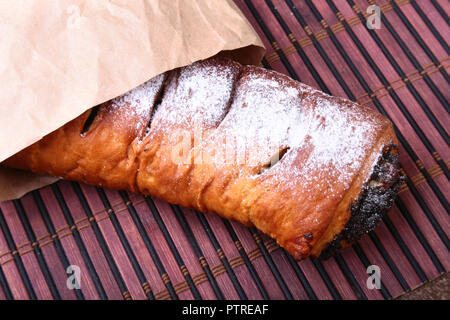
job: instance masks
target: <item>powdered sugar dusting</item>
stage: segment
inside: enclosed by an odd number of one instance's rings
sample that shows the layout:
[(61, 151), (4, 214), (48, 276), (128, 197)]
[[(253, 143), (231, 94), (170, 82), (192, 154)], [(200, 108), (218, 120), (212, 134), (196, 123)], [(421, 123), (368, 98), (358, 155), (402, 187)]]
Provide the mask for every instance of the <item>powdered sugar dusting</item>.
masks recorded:
[[(373, 143), (377, 122), (367, 114), (362, 112), (357, 105), (347, 102), (344, 107), (341, 99), (334, 98), (307, 86), (291, 82), (278, 77), (274, 79), (261, 77), (259, 72), (248, 74), (237, 88), (235, 100), (232, 106), (229, 116), (220, 128), (228, 141), (234, 141), (237, 152), (236, 161), (247, 166), (260, 166), (268, 162), (275, 153), (284, 148), (289, 148), (282, 161), (260, 175), (255, 173), (254, 178), (262, 178), (270, 176), (285, 186), (291, 184), (302, 184), (303, 190), (317, 187), (328, 191), (327, 196), (333, 196), (333, 187), (338, 185), (347, 189), (368, 153), (367, 146)], [(245, 161), (241, 162), (244, 155)]]
[(197, 128), (205, 129), (214, 127), (218, 125), (226, 112), (231, 95), (234, 81), (237, 75), (238, 70), (236, 66), (232, 65), (217, 65), (199, 62), (181, 69), (179, 77), (177, 81), (173, 80), (166, 89), (164, 100), (155, 115), (154, 121), (159, 123), (164, 126), (169, 127), (173, 125), (179, 125), (194, 130)]
[(120, 123), (124, 123), (129, 126), (132, 126), (138, 131), (142, 130), (144, 126), (146, 126), (151, 114), (156, 97), (162, 86), (165, 77), (164, 73), (153, 78), (141, 85), (123, 95), (111, 100), (111, 112), (113, 113), (120, 114), (121, 117), (126, 117), (125, 121), (120, 121)]
[[(342, 188), (348, 188), (359, 170), (377, 134), (379, 119), (369, 112), (362, 112), (359, 106), (346, 100), (331, 97), (310, 87), (294, 81), (280, 74), (257, 68), (248, 68), (237, 84), (233, 102), (228, 106), (239, 69), (235, 64), (212, 63), (207, 61), (197, 63), (180, 69), (178, 75), (167, 84), (163, 100), (153, 117), (151, 132), (161, 132), (169, 137), (178, 127), (192, 132), (212, 130), (213, 135), (196, 147), (201, 150), (206, 143), (213, 150), (216, 165), (233, 164), (244, 170), (251, 178), (274, 182), (280, 186), (291, 188), (293, 197), (296, 190), (320, 189), (326, 198), (342, 194)], [(112, 100), (112, 112), (117, 111), (130, 119), (127, 123), (140, 129), (148, 123), (156, 95), (160, 89), (165, 77), (161, 75), (122, 96)], [(282, 160), (264, 172), (256, 170), (271, 161), (280, 150), (287, 151)], [(218, 154), (223, 151), (222, 142), (233, 152), (231, 160), (229, 155)], [(319, 193), (309, 192), (315, 196)]]
[[(299, 171), (303, 185), (308, 189), (314, 187), (331, 191), (327, 196), (334, 196), (336, 186), (346, 189), (350, 186), (355, 174), (360, 168), (369, 150), (368, 145), (372, 145), (375, 141), (377, 125), (376, 121), (365, 113), (361, 113), (360, 107), (355, 104), (349, 104), (345, 107), (340, 104), (343, 102), (319, 92), (311, 91), (305, 98), (305, 104), (310, 104), (314, 108), (305, 108), (312, 111), (303, 120), (304, 125), (309, 124), (308, 134), (311, 138), (312, 151)], [(298, 150), (302, 150), (302, 144)]]
[(295, 88), (283, 88), (282, 83), (274, 80), (260, 78), (256, 76), (249, 76), (237, 87), (235, 99), (226, 121), (222, 123), (220, 135), (224, 135), (227, 139), (226, 143), (231, 144), (236, 151), (235, 159), (238, 163), (253, 166), (257, 166), (268, 161), (270, 157), (282, 147), (290, 146), (295, 137), (302, 139), (307, 132), (307, 128), (297, 125), (300, 121), (302, 114), (300, 108), (303, 94)]

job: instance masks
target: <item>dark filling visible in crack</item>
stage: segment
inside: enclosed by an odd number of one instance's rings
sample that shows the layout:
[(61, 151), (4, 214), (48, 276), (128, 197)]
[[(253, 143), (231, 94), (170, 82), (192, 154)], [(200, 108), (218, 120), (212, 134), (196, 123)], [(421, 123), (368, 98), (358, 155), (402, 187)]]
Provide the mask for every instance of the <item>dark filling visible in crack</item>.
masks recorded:
[(98, 113), (99, 109), (101, 105), (98, 105), (91, 108), (88, 116), (84, 124), (80, 133), (81, 136), (84, 137), (91, 127)]
[(335, 236), (335, 237), (322, 252), (320, 256), (321, 259), (326, 259), (338, 253), (342, 248), (342, 242), (351, 244), (360, 239), (363, 235), (368, 233), (373, 230), (383, 217), (384, 214), (392, 207), (400, 187), (405, 178), (400, 174), (399, 159), (396, 145), (391, 144), (384, 149), (382, 155), (379, 159), (368, 182), (364, 187), (357, 200), (350, 205), (351, 216), (341, 233)]
[(178, 82), (178, 71), (171, 71), (163, 75), (164, 77), (160, 87), (154, 99), (149, 120), (144, 131), (142, 136), (138, 139), (141, 141), (147, 136), (151, 129), (151, 127), (155, 114), (159, 107), (162, 103), (166, 90), (167, 87), (169, 83), (173, 77), (177, 77), (176, 78)]
[(278, 152), (271, 157), (269, 162), (263, 165), (261, 169), (259, 170), (258, 174), (261, 174), (265, 172), (274, 166), (280, 161), (290, 149), (290, 147), (282, 147)]

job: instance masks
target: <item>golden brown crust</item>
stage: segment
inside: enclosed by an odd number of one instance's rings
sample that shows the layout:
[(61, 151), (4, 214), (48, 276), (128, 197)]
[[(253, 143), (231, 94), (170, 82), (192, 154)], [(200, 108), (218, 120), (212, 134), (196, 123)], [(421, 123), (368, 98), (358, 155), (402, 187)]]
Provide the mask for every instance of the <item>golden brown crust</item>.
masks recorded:
[(331, 97), (278, 73), (255, 67), (245, 67), (229, 60), (209, 59), (159, 76), (127, 94), (101, 105), (92, 124), (86, 129), (87, 112), (6, 161), (6, 165), (116, 189), (125, 189), (159, 197), (164, 200), (206, 212), (214, 212), (225, 218), (237, 220), (248, 226), (255, 226), (274, 239), (298, 260), (310, 255), (319, 256), (323, 249), (341, 233), (353, 214), (351, 208), (365, 187), (384, 148), (396, 141), (391, 123), (378, 113), (344, 99)]

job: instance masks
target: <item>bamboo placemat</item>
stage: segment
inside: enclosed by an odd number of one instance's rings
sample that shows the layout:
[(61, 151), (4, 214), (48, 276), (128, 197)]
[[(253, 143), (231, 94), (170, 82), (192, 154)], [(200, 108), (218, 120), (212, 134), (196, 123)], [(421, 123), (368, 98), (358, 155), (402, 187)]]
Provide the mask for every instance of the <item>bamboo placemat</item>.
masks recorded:
[[(450, 269), (448, 200), (450, 151), (448, 146), (449, 102), (449, 22), (450, 6), (447, 0), (346, 1), (338, 0), (235, 0), (237, 4), (258, 31), (268, 50), (262, 66), (274, 69), (331, 94), (346, 97), (377, 109), (394, 121), (400, 142), (401, 165), (408, 178), (394, 207), (374, 231), (336, 257), (324, 261), (309, 259), (297, 263), (273, 241), (257, 231), (212, 215), (204, 215), (148, 197), (63, 181), (33, 192), (18, 200), (0, 203), (0, 299), (268, 299), (389, 299), (408, 291)], [(381, 10), (381, 29), (366, 28), (367, 6), (377, 4)], [(381, 273), (381, 290), (370, 290), (366, 284), (369, 276), (365, 270), (371, 265), (379, 266)], [(69, 290), (67, 284), (69, 264), (80, 267), (81, 290)]]

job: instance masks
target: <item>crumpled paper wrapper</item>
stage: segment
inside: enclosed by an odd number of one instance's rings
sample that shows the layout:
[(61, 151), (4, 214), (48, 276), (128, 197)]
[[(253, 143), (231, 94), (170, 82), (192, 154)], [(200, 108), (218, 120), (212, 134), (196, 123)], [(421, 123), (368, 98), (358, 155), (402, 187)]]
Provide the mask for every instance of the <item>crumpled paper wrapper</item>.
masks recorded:
[[(120, 95), (161, 73), (217, 54), (226, 55), (244, 64), (258, 64), (264, 53), (263, 44), (247, 20), (231, 0), (94, 0), (18, 0), (0, 2), (0, 162), (40, 139), (81, 114), (91, 107)], [(38, 176), (0, 166), (0, 201), (20, 197), (29, 191), (53, 182), (57, 178)]]

